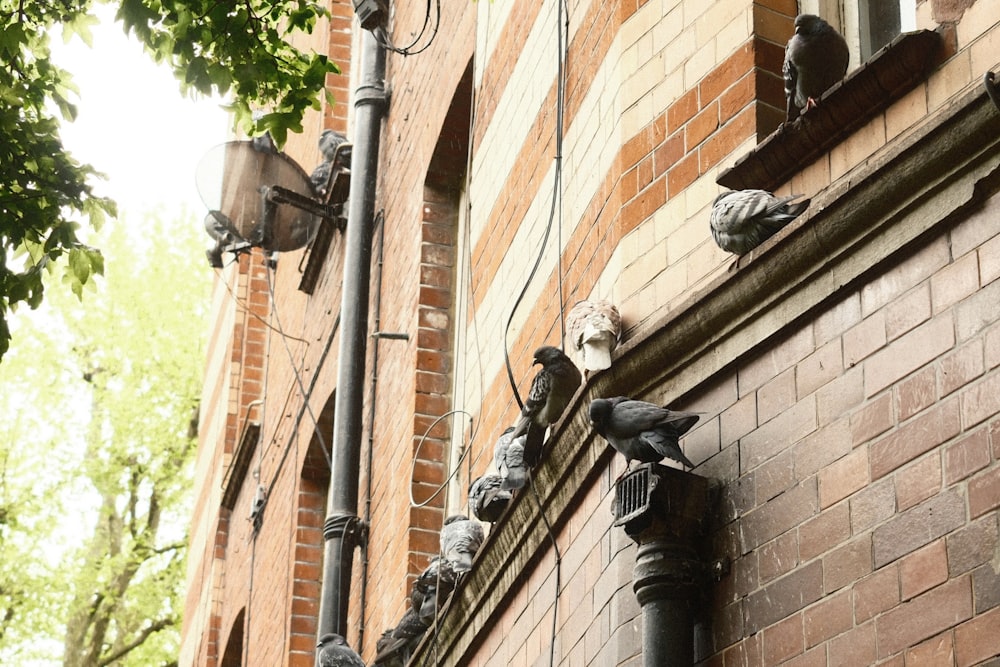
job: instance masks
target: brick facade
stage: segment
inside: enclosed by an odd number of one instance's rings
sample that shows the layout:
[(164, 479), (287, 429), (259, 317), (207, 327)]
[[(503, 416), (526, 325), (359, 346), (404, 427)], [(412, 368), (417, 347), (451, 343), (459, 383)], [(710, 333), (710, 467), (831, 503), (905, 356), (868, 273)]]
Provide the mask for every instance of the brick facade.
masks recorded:
[[(522, 492), (495, 527), (416, 664), (532, 665), (611, 665), (642, 665), (642, 614), (632, 586), (637, 547), (612, 521), (613, 485), (626, 466), (590, 426), (586, 408), (593, 397), (628, 395), (702, 413), (682, 444), (698, 475), (711, 479), (718, 498), (706, 520), (701, 556), (729, 564), (694, 610), (696, 659), (704, 665), (979, 665), (1000, 657), (1000, 554), (1000, 214), (997, 112), (981, 92), (982, 74), (1000, 64), (1000, 13), (991, 2), (920, 2), (916, 24), (946, 36), (929, 74), (816, 159), (805, 161), (777, 191), (803, 193), (814, 201), (805, 215), (739, 264), (713, 244), (706, 221), (722, 173), (772, 135), (782, 119), (781, 61), (798, 3), (787, 0), (569, 2), (559, 214), (521, 306), (511, 312), (538, 254), (553, 200), (558, 5), (516, 0), (443, 6), (436, 39), (423, 54), (388, 58), (386, 83), (392, 94), (381, 135), (369, 333), (407, 333), (407, 337), (369, 337), (366, 386), (336, 388), (342, 238), (336, 234), (312, 295), (297, 291), (303, 251), (283, 254), (271, 270), (256, 252), (220, 274), (202, 416), (182, 665), (309, 665), (315, 640), (335, 390), (364, 392), (361, 514), (370, 527), (366, 548), (355, 551), (347, 641), (370, 660), (379, 634), (400, 619), (413, 578), (437, 551), (437, 532), (445, 515), (463, 510), (468, 479), (490, 468), (495, 437), (518, 416), (504, 363), (503, 336), (522, 397), (529, 384), (531, 349), (561, 342), (562, 309), (583, 297), (610, 298), (619, 306), (628, 331), (610, 370), (591, 376), (552, 435), (535, 476), (542, 507)], [(340, 105), (322, 110), (286, 150), (309, 169), (318, 159), (314, 141), (325, 126), (350, 132), (350, 5), (341, 2), (320, 40), (345, 70), (330, 81)], [(397, 43), (419, 33), (425, 7), (394, 3), (390, 27)], [(233, 487), (226, 472), (240, 447), (251, 447), (249, 473)], [(260, 422), (260, 439), (241, 443), (246, 421)], [(420, 508), (439, 486), (460, 465), (451, 487)], [(233, 488), (231, 508), (220, 506), (220, 490)], [(259, 486), (267, 500), (251, 520)]]

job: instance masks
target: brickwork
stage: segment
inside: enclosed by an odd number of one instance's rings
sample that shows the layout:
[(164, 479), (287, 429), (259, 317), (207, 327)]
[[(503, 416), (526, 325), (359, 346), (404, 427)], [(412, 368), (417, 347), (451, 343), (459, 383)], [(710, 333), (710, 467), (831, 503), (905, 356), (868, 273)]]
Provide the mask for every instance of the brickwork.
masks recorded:
[[(356, 551), (346, 639), (370, 660), (379, 634), (400, 619), (413, 577), (437, 551), (446, 493), (417, 508), (447, 476), (458, 430), (444, 415), (453, 409), (474, 413), (473, 476), (488, 468), (494, 440), (518, 413), (504, 368), (503, 334), (514, 302), (537, 255), (554, 195), (557, 5), (519, 0), (447, 7), (429, 50), (415, 57), (389, 56), (386, 83), (392, 94), (383, 129), (377, 188), (370, 332), (408, 333), (408, 340), (369, 338), (365, 387), (335, 388), (342, 240), (336, 235), (312, 296), (297, 291), (299, 253), (286, 253), (269, 274), (259, 254), (243, 259), (230, 276), (258, 319), (220, 298), (206, 388), (182, 664), (218, 665), (237, 635), (251, 665), (309, 665), (315, 642), (328, 471), (314, 434), (332, 432), (334, 390), (365, 393), (363, 463), (361, 515), (370, 516), (365, 570)], [(885, 234), (875, 262), (841, 280), (841, 264), (818, 276), (814, 306), (793, 316), (760, 293), (759, 321), (739, 324), (761, 335), (739, 351), (705, 349), (690, 365), (730, 359), (694, 383), (681, 373), (656, 385), (629, 384), (703, 414), (683, 445), (698, 474), (720, 481), (722, 497), (706, 538), (706, 551), (732, 563), (699, 615), (699, 661), (705, 665), (979, 664), (997, 656), (1000, 531), (1000, 296), (998, 198), (983, 208), (954, 208), (943, 194), (924, 235)], [(566, 6), (569, 25), (559, 219), (506, 342), (522, 397), (529, 387), (531, 349), (560, 339), (561, 306), (592, 295), (613, 298), (625, 315), (627, 356), (674, 312), (690, 310), (725, 284), (733, 259), (712, 243), (706, 221), (719, 173), (774, 129), (782, 116), (781, 56), (797, 6), (790, 0), (744, 0), (601, 3), (582, 0)], [(500, 574), (502, 585), (487, 594), (467, 647), (440, 664), (541, 665), (553, 649), (557, 665), (641, 665), (642, 619), (631, 583), (636, 548), (611, 522), (612, 485), (625, 464), (599, 440), (578, 458), (594, 472), (564, 476), (562, 459), (545, 461), (538, 477), (560, 551), (558, 603), (555, 551), (527, 525), (525, 543), (508, 543), (522, 569)], [(783, 186), (832, 208), (862, 185), (873, 165), (899, 159), (899, 149), (938, 122), (996, 61), (1000, 16), (978, 0), (954, 18), (954, 52), (923, 83)], [(218, 488), (253, 400), (263, 434), (232, 511), (218, 508)], [(287, 148), (309, 169), (322, 128), (350, 130), (350, 106), (319, 111)], [(341, 63), (349, 62), (350, 4), (340, 2), (318, 40)], [(420, 31), (425, 7), (395, 3), (390, 28), (397, 43)], [(549, 447), (567, 450), (560, 437), (581, 439), (585, 396)], [(613, 370), (593, 377), (584, 392), (618, 393)], [(350, 70), (329, 80), (339, 102), (347, 101)], [(761, 251), (781, 256), (783, 240), (811, 230), (792, 228)], [(933, 28), (931, 13), (948, 3), (921, 3), (917, 22)], [(256, 525), (250, 518), (258, 485), (268, 497)], [(934, 175), (927, 185), (942, 189), (962, 174)], [(902, 199), (888, 217), (909, 215), (912, 199)], [(468, 285), (455, 281), (465, 263), (472, 267)], [(458, 302), (469, 303), (466, 321), (455, 321)], [(977, 188), (992, 193), (996, 183), (986, 177)], [(557, 481), (584, 479), (571, 489)]]

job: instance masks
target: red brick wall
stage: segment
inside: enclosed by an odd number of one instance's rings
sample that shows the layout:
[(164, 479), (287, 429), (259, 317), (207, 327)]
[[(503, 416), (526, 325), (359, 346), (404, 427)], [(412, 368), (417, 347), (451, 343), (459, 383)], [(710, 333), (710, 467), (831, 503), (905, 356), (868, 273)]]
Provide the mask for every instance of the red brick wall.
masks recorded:
[(716, 665), (742, 659), (771, 665), (793, 658), (807, 664), (870, 664), (887, 659), (954, 664), (940, 656), (958, 656), (955, 664), (970, 665), (1000, 652), (1000, 635), (982, 636), (974, 631), (996, 621), (999, 580), (991, 564), (1000, 550), (996, 509), (1000, 502), (1000, 281), (993, 254), (1000, 239), (1000, 200), (858, 285), (837, 294), (831, 305), (728, 374), (688, 397), (681, 406), (708, 412), (684, 443), (689, 456), (707, 464), (698, 472), (725, 480), (730, 522), (716, 536), (718, 553), (733, 557), (733, 572), (715, 591), (713, 611)]

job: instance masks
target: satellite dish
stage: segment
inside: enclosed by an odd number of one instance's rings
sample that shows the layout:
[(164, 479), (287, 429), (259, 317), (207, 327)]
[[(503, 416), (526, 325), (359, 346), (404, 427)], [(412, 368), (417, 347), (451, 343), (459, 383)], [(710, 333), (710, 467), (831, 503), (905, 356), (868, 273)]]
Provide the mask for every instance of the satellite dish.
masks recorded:
[(196, 181), (200, 197), (209, 210), (205, 229), (219, 242), (219, 250), (237, 251), (250, 246), (257, 246), (269, 251), (293, 251), (310, 243), (321, 218), (327, 213), (321, 203), (314, 200), (309, 175), (286, 154), (257, 149), (252, 141), (231, 141), (210, 149), (199, 163), (196, 172)]

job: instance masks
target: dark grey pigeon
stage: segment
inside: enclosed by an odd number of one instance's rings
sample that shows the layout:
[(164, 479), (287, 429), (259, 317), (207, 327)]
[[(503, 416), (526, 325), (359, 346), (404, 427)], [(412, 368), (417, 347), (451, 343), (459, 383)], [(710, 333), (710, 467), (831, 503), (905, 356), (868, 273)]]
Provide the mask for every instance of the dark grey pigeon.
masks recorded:
[(323, 161), (315, 168), (310, 176), (310, 182), (314, 191), (317, 196), (321, 197), (325, 197), (333, 167), (333, 162)]
[[(404, 667), (402, 656), (399, 652), (393, 652), (391, 653), (387, 651), (396, 641), (393, 637), (394, 628), (391, 628), (384, 631), (380, 637), (376, 642), (376, 657), (370, 667)], [(381, 661), (378, 656), (382, 656)]]
[(440, 546), (443, 559), (449, 562), (456, 572), (460, 574), (471, 570), (473, 558), (484, 540), (484, 532), (482, 527), (477, 521), (471, 520), (463, 515), (459, 514), (450, 516), (445, 520), (440, 533)]
[(501, 488), (508, 491), (522, 488), (526, 485), (528, 469), (524, 459), (524, 449), (527, 435), (522, 435), (516, 438), (513, 437), (514, 427), (508, 427), (501, 436), (495, 446), (494, 455), (494, 462), (501, 479)]
[[(423, 621), (412, 608), (408, 608), (387, 639), (384, 633), (377, 645), (377, 653), (372, 664), (386, 667), (399, 664), (406, 664), (409, 660), (410, 656), (419, 643), (430, 624)], [(378, 648), (379, 643), (382, 647)]]
[(524, 461), (528, 467), (533, 467), (539, 462), (546, 429), (558, 420), (582, 382), (582, 376), (579, 370), (569, 358), (560, 349), (550, 346), (544, 346), (535, 350), (533, 363), (543, 366), (534, 377), (520, 417), (511, 436), (515, 439), (525, 434)]
[(800, 14), (794, 21), (794, 34), (787, 44), (783, 66), (784, 84), (786, 99), (786, 122), (792, 122), (805, 110), (812, 107), (825, 91), (844, 78), (848, 67), (849, 55), (848, 47), (843, 37), (822, 18), (809, 14)]
[(590, 407), (590, 417), (596, 431), (624, 456), (629, 464), (634, 460), (642, 462), (659, 462), (665, 458), (669, 458), (689, 468), (695, 467), (680, 449), (679, 438), (697, 422), (700, 416), (694, 413), (673, 411), (647, 402), (621, 397), (609, 398), (599, 398), (592, 401)]
[(326, 129), (321, 134), (318, 145), (324, 161), (333, 163), (337, 156), (337, 148), (348, 140), (345, 135), (330, 129)]
[(503, 478), (498, 475), (489, 474), (478, 477), (470, 486), (468, 500), (471, 511), (478, 520), (495, 523), (500, 517), (512, 498), (511, 491), (503, 488)]
[(773, 235), (806, 210), (810, 203), (809, 199), (797, 201), (802, 195), (792, 195), (777, 197), (764, 190), (748, 189), (722, 192), (714, 201), (710, 217), (710, 227), (713, 238), (722, 250), (739, 255), (748, 253)]
[(458, 575), (450, 562), (435, 556), (415, 581), (410, 596), (411, 606), (421, 620), (431, 626), (440, 608), (457, 585)]
[(333, 632), (322, 636), (317, 645), (318, 649), (316, 655), (315, 667), (366, 667), (364, 663), (358, 654), (347, 645), (343, 637)]

